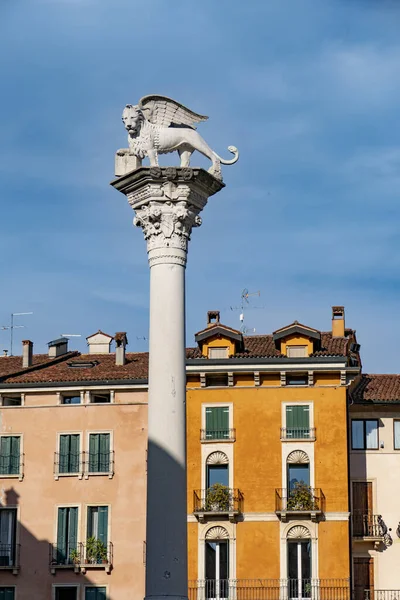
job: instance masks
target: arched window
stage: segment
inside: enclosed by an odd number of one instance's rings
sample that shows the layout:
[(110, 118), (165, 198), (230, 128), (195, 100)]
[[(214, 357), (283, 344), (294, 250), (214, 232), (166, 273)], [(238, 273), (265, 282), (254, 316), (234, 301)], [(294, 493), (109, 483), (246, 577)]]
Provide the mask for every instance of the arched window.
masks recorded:
[(311, 598), (311, 593), (312, 564), (311, 559), (311, 537), (310, 532), (307, 527), (298, 525), (291, 528), (287, 534), (287, 563), (288, 593), (288, 598)]
[(229, 460), (226, 454), (220, 451), (216, 451), (209, 455), (206, 462), (206, 487), (207, 489), (218, 483), (229, 487)]
[(206, 594), (206, 599), (223, 598), (228, 598), (229, 594), (229, 536), (228, 532), (224, 527), (218, 526), (213, 526), (207, 532), (205, 538), (205, 564)]
[(304, 451), (296, 450), (289, 454), (287, 461), (287, 488), (289, 493), (296, 488), (296, 484), (303, 483), (309, 486), (310, 484), (310, 463), (308, 455)]

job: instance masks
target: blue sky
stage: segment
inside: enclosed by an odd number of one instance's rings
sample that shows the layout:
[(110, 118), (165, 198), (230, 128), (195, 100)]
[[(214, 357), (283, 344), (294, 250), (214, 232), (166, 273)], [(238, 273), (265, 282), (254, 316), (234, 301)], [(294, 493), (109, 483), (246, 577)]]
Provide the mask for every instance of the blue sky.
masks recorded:
[[(71, 346), (85, 350), (85, 337), (100, 328), (109, 333), (127, 330), (130, 351), (147, 349), (149, 276), (143, 236), (132, 224), (133, 214), (124, 197), (111, 188), (115, 150), (127, 144), (120, 118), (123, 106), (153, 92), (168, 95), (210, 118), (199, 130), (213, 148), (225, 157), (228, 144), (237, 145), (242, 155), (237, 165), (224, 168), (225, 190), (211, 199), (203, 215), (203, 226), (193, 232), (187, 271), (187, 343), (192, 344), (192, 334), (204, 326), (207, 309), (221, 309), (223, 322), (239, 328), (239, 300), (243, 287), (262, 294), (251, 303), (259, 309), (246, 312), (246, 325), (267, 334), (295, 319), (325, 331), (330, 328), (331, 305), (345, 304), (347, 326), (356, 328), (366, 372), (398, 372), (400, 242), (399, 238), (400, 130), (399, 117), (400, 5), (393, 0), (252, 0), (246, 3), (229, 0), (147, 0), (1, 0), (0, 5), (0, 70), (3, 78), (0, 99), (1, 302), (0, 325), (9, 323), (10, 312), (31, 311), (35, 314), (18, 320), (29, 327), (15, 330), (16, 351), (22, 338), (33, 339), (36, 351), (46, 351), (46, 343), (64, 333), (82, 334)], [(9, 333), (0, 329), (0, 349), (9, 348)], [(191, 164), (207, 165), (201, 157), (194, 156)]]

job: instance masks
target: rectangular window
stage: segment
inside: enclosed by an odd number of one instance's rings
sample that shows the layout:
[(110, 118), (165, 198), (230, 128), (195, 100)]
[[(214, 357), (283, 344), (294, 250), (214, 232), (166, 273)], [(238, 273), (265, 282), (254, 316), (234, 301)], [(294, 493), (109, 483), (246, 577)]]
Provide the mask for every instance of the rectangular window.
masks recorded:
[(60, 507), (58, 510), (57, 537), (57, 564), (72, 564), (71, 552), (77, 549), (78, 516), (78, 507)]
[(85, 590), (85, 600), (107, 600), (106, 587), (86, 587)]
[(108, 506), (89, 506), (87, 512), (87, 532), (86, 555), (86, 562), (97, 563), (101, 563), (108, 560), (107, 546), (108, 542)]
[(228, 358), (229, 356), (229, 348), (227, 347), (210, 347), (212, 348), (208, 348), (208, 358), (211, 359), (221, 359)]
[(308, 375), (306, 374), (295, 374), (287, 372), (286, 375), (286, 385), (293, 385), (298, 386), (302, 385), (303, 386), (307, 386), (308, 384)]
[(57, 586), (55, 589), (55, 600), (78, 600), (78, 588), (74, 586)]
[(400, 450), (400, 420), (394, 420), (394, 449), (399, 450)]
[(4, 396), (3, 394), (2, 399), (2, 405), (5, 406), (21, 406), (22, 404), (22, 400), (21, 395), (15, 396)]
[(378, 420), (372, 420), (354, 419), (352, 422), (352, 449), (378, 449)]
[(287, 346), (287, 356), (290, 358), (294, 358), (307, 357), (308, 355), (307, 350), (307, 346)]
[(80, 469), (80, 434), (62, 434), (59, 438), (59, 473), (66, 474), (72, 473), (70, 474), (78, 473)]
[(206, 407), (206, 439), (229, 439), (229, 407)]
[[(16, 516), (16, 509), (10, 509), (2, 508), (0, 511), (0, 567), (9, 567), (15, 565), (16, 550), (16, 546), (15, 542), (16, 538), (16, 525), (17, 521)], [(1, 594), (0, 599), (1, 600)]]
[(110, 403), (111, 401), (110, 394), (109, 392), (105, 392), (103, 393), (92, 393), (90, 397), (91, 404), (92, 403)]
[(20, 475), (20, 436), (1, 436), (0, 441), (0, 475)]
[(13, 587), (0, 587), (0, 600), (14, 600), (15, 596), (15, 588)]
[(110, 433), (94, 433), (89, 435), (89, 473), (110, 473)]
[(309, 421), (310, 409), (308, 405), (291, 405), (286, 407), (286, 438), (291, 439), (306, 439), (310, 437), (310, 423)]
[(61, 403), (64, 404), (68, 405), (75, 404), (80, 404), (81, 402), (81, 398), (80, 394), (72, 394), (70, 395), (63, 395), (61, 399)]
[(206, 377), (206, 386), (209, 387), (224, 387), (228, 386), (228, 375), (226, 374), (207, 374)]

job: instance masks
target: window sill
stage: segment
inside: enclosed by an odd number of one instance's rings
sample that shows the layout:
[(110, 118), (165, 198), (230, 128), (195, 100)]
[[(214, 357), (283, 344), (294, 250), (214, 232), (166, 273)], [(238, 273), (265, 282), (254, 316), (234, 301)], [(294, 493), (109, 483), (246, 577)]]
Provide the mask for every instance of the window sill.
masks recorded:
[(111, 479), (113, 478), (114, 472), (88, 472), (90, 473), (85, 473), (85, 479), (89, 479), (89, 477), (104, 476), (108, 476), (110, 480)]
[(11, 571), (13, 575), (18, 575), (20, 567), (15, 565), (13, 566), (0, 566), (0, 571)]
[(0, 479), (17, 479), (20, 481), (24, 480), (23, 479), (23, 473), (18, 473), (20, 474), (0, 474)]
[(234, 438), (219, 438), (215, 439), (202, 439), (199, 441), (203, 444), (220, 443), (233, 443), (237, 440)]
[(54, 480), (56, 480), (56, 482), (59, 478), (70, 477), (77, 477), (80, 481), (83, 477), (83, 472), (80, 472), (76, 473), (55, 473), (54, 476)]

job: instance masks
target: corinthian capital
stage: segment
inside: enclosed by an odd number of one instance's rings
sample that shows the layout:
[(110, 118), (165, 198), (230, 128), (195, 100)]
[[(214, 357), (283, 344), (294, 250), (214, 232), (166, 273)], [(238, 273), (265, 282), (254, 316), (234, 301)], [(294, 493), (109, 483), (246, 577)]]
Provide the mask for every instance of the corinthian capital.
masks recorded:
[(113, 186), (126, 194), (129, 203), (135, 212), (134, 225), (142, 228), (147, 245), (150, 266), (160, 263), (168, 263), (185, 265), (188, 243), (193, 228), (201, 224), (200, 213), (207, 203), (208, 197), (220, 190), (224, 184), (202, 169), (178, 168), (142, 167), (112, 182)]

